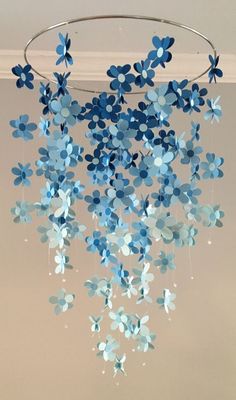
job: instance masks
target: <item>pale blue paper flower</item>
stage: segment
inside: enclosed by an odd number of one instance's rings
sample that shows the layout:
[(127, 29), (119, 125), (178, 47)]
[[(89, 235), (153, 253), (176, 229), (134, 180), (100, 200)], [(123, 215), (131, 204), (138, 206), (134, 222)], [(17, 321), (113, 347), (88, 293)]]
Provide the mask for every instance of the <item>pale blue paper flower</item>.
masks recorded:
[(55, 304), (54, 312), (57, 316), (58, 315), (63, 312), (65, 312), (73, 307), (73, 302), (75, 298), (75, 295), (70, 293), (67, 293), (65, 289), (63, 288), (59, 290), (56, 296), (52, 296), (48, 299), (51, 304)]
[(160, 254), (159, 259), (158, 259), (154, 261), (154, 265), (158, 266), (160, 270), (161, 273), (165, 273), (167, 270), (168, 269), (172, 270), (176, 268), (175, 264), (174, 263), (174, 254), (172, 253), (167, 254), (163, 251), (160, 251)]
[(207, 99), (207, 104), (209, 108), (204, 115), (204, 119), (206, 120), (210, 120), (212, 124), (215, 121), (219, 122), (219, 121), (222, 116), (222, 110), (220, 105), (218, 104), (217, 104), (220, 98), (220, 96), (219, 96), (215, 99)]
[(119, 329), (119, 330), (122, 334), (125, 330), (127, 321), (127, 317), (124, 313), (124, 307), (120, 307), (117, 311), (117, 312), (110, 311), (109, 313), (109, 317), (114, 321), (111, 324), (111, 330), (114, 330)]
[(33, 210), (34, 212), (35, 207), (32, 203), (25, 201), (17, 201), (15, 207), (11, 209), (11, 213), (12, 213), (14, 217), (13, 221), (16, 223), (30, 223), (32, 220), (32, 218), (30, 214)]
[(91, 327), (91, 331), (93, 332), (97, 332), (98, 334), (101, 330), (100, 324), (103, 319), (103, 317), (101, 316), (96, 317), (94, 316), (89, 316), (89, 320), (90, 320), (92, 324)]
[(175, 293), (171, 293), (169, 289), (164, 289), (163, 293), (163, 297), (157, 298), (157, 303), (162, 307), (165, 309), (166, 313), (169, 313), (169, 310), (174, 311), (175, 309), (176, 308), (174, 302), (173, 304), (174, 299), (175, 301), (176, 295)]
[(108, 335), (105, 342), (99, 342), (97, 345), (97, 347), (99, 351), (97, 354), (99, 357), (104, 357), (102, 358), (106, 361), (114, 361), (116, 357), (115, 350), (119, 348), (120, 347), (118, 342), (110, 335)]
[(114, 375), (115, 377), (117, 373), (121, 373), (125, 375), (126, 375), (126, 373), (124, 369), (124, 363), (126, 360), (126, 356), (124, 353), (123, 356), (120, 357), (116, 355), (114, 366)]

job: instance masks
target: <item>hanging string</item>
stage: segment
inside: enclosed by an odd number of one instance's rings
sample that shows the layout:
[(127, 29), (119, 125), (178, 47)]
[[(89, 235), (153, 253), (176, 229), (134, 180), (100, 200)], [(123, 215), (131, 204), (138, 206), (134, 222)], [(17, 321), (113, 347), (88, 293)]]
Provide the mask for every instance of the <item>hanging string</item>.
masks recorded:
[(191, 252), (191, 248), (192, 247), (188, 246), (188, 254), (189, 262), (190, 278), (192, 280), (194, 280), (193, 269), (192, 259)]

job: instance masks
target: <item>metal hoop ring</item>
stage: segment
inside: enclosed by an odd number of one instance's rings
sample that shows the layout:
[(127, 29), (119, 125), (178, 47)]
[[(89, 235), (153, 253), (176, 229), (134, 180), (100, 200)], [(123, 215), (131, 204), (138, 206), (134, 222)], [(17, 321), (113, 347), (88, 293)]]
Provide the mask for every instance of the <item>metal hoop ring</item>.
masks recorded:
[[(27, 64), (30, 64), (27, 53), (31, 44), (39, 37), (45, 33), (58, 28), (64, 26), (72, 24), (79, 22), (83, 22), (96, 20), (111, 19), (128, 19), (149, 21), (162, 23), (174, 26), (188, 31), (198, 36), (207, 42), (210, 46), (213, 52), (213, 56), (216, 57), (217, 53), (214, 44), (204, 35), (195, 29), (189, 26), (173, 21), (161, 18), (157, 18), (153, 17), (136, 15), (126, 15), (112, 14), (110, 15), (101, 15), (91, 16), (73, 19), (56, 24), (48, 27), (35, 34), (27, 43), (24, 49), (24, 58)], [(102, 93), (99, 91), (85, 89), (68, 85), (68, 88), (83, 92), (97, 94)], [(42, 74), (35, 68), (31, 64), (31, 67), (35, 74), (48, 81), (56, 84), (56, 81)], [(211, 66), (195, 77), (188, 81), (192, 82), (200, 78), (209, 72)], [(137, 91), (139, 92), (126, 93), (130, 95), (139, 94), (144, 94), (144, 91)], [(107, 92), (112, 94), (115, 92)]]

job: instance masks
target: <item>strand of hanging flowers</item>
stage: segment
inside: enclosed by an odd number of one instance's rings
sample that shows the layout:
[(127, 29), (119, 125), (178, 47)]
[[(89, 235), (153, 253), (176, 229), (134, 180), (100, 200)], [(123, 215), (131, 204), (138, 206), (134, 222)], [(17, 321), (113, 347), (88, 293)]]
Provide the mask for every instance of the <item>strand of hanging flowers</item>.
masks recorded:
[[(31, 123), (28, 115), (21, 115), (10, 123), (13, 137), (28, 142), (34, 138), (34, 134), (37, 128), (44, 144), (39, 150), (39, 158), (35, 163), (35, 175), (45, 178), (45, 185), (41, 188), (39, 202), (17, 201), (15, 207), (11, 209), (15, 223), (30, 223), (34, 211), (38, 216), (47, 218), (47, 223), (38, 227), (42, 242), (48, 243), (49, 249), (55, 249), (55, 274), (64, 274), (67, 269), (72, 269), (68, 253), (70, 243), (74, 238), (84, 239), (89, 252), (99, 253), (106, 275), (89, 277), (85, 284), (90, 297), (97, 296), (101, 298), (108, 317), (111, 321), (111, 332), (119, 330), (125, 338), (134, 340), (139, 351), (144, 352), (154, 348), (155, 335), (148, 327), (149, 315), (128, 314), (123, 307), (115, 311), (112, 304), (115, 286), (120, 289), (122, 295), (129, 299), (136, 298), (137, 305), (143, 302), (151, 303), (150, 285), (158, 271), (162, 273), (175, 269), (174, 253), (160, 251), (158, 258), (151, 255), (157, 241), (181, 247), (194, 245), (197, 233), (196, 223), (201, 223), (206, 227), (221, 227), (223, 214), (218, 205), (199, 204), (201, 191), (197, 183), (202, 179), (217, 179), (223, 176), (222, 170), (223, 158), (208, 152), (204, 155), (200, 142), (200, 124), (192, 121), (188, 133), (177, 134), (169, 124), (173, 110), (192, 116), (208, 106), (203, 118), (211, 122), (218, 121), (222, 114), (219, 98), (213, 99), (207, 98), (207, 89), (199, 87), (197, 83), (190, 84), (186, 79), (180, 82), (173, 80), (166, 84), (154, 85), (155, 67), (164, 67), (171, 59), (170, 47), (174, 44), (174, 39), (169, 37), (161, 39), (155, 36), (152, 41), (154, 49), (150, 51), (146, 59), (131, 65), (111, 66), (106, 74), (111, 78), (110, 87), (114, 94), (102, 93), (83, 106), (73, 99), (67, 86), (70, 73), (54, 73), (58, 89), (53, 93), (49, 83), (40, 83), (40, 102), (43, 108), (39, 124)], [(110, 334), (97, 344), (98, 355), (106, 361), (114, 361), (114, 375), (118, 372), (125, 373), (124, 364), (127, 355), (117, 352), (121, 344)], [(82, 121), (88, 121), (86, 136), (94, 150), (84, 156), (84, 148), (74, 142), (69, 129)], [(98, 221), (98, 228), (84, 237), (85, 228), (75, 211), (75, 203), (86, 202), (88, 211)], [(61, 288), (56, 295), (49, 298), (57, 315), (72, 308), (75, 295)], [(34, 89), (31, 65), (17, 65), (11, 71), (17, 76), (16, 87)], [(11, 169), (15, 176), (14, 185), (29, 187), (33, 170), (30, 163), (19, 163)], [(59, 57), (55, 64), (65, 63), (66, 67), (74, 63), (69, 51), (71, 43), (67, 33), (64, 37), (60, 32), (60, 43), (55, 50)], [(175, 294), (165, 287), (155, 300), (167, 313), (175, 308)], [(152, 87), (133, 110), (126, 105), (126, 93), (130, 93), (136, 87)], [(87, 163), (87, 171), (90, 182), (96, 189), (90, 190), (77, 180), (73, 171), (81, 163)], [(209, 56), (211, 67), (209, 74), (210, 83), (223, 75), (218, 67), (219, 57)], [(89, 316), (92, 332), (99, 333), (103, 315)], [(182, 182), (175, 171), (176, 162), (186, 166), (189, 180)], [(171, 211), (176, 204), (182, 205), (185, 221), (177, 220)], [(135, 255), (135, 268), (128, 268), (121, 259)], [(132, 151), (135, 143), (143, 150), (139, 152)], [(148, 195), (139, 196), (139, 187), (144, 194), (146, 186)], [(132, 214), (132, 222), (128, 223), (125, 218)]]

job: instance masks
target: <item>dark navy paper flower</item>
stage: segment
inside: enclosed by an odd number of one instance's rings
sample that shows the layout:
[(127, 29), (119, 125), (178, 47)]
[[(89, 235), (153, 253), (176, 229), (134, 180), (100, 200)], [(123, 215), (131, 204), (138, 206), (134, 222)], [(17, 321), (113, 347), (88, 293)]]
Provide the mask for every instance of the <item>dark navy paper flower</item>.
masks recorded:
[(176, 80), (169, 82), (169, 88), (170, 92), (174, 92), (177, 98), (177, 99), (173, 104), (174, 106), (175, 104), (177, 108), (183, 108), (185, 103), (185, 100), (188, 96), (189, 90), (186, 89), (187, 83), (188, 85), (188, 80), (186, 79), (178, 83)]
[(33, 79), (34, 81), (34, 77), (33, 74), (29, 71), (31, 71), (31, 65), (28, 64), (23, 67), (19, 64), (18, 65), (12, 68), (12, 73), (18, 77), (17, 81), (16, 82), (16, 86), (19, 88), (21, 88), (25, 86), (30, 89), (33, 89), (34, 87), (32, 83)]
[(168, 37), (168, 36), (162, 39), (156, 36), (154, 36), (152, 40), (152, 42), (156, 50), (154, 50), (150, 51), (148, 55), (148, 59), (152, 61), (151, 67), (154, 68), (160, 65), (164, 68), (165, 68), (165, 63), (170, 62), (172, 58), (172, 54), (167, 50), (173, 45), (174, 41), (174, 38)]
[(219, 61), (219, 56), (215, 57), (216, 56), (209, 55), (209, 60), (211, 64), (211, 67), (208, 73), (209, 81), (210, 84), (214, 79), (215, 84), (217, 76), (219, 78), (223, 77), (223, 73), (221, 69), (217, 68)]
[(68, 32), (64, 37), (61, 32), (59, 35), (58, 35), (61, 42), (57, 47), (56, 50), (57, 54), (60, 56), (56, 62), (56, 65), (58, 65), (63, 62), (65, 62), (66, 67), (68, 67), (68, 64), (71, 65), (73, 64), (73, 60), (69, 52), (69, 51), (71, 44), (71, 39), (69, 39), (68, 34)]
[(85, 106), (86, 108), (85, 119), (90, 121), (88, 125), (88, 128), (92, 130), (96, 128), (104, 129), (105, 127), (105, 123), (103, 120), (103, 118), (99, 104), (99, 99), (95, 97), (94, 99), (93, 97), (92, 103), (86, 103)]
[(147, 60), (135, 63), (134, 66), (135, 71), (138, 72), (139, 75), (135, 77), (135, 85), (141, 88), (145, 85), (154, 86), (154, 83), (152, 79), (154, 78), (155, 74), (154, 70), (150, 68), (150, 61), (148, 58)]
[(69, 94), (69, 93), (67, 89), (68, 79), (70, 75), (70, 72), (66, 73), (60, 74), (56, 72), (55, 71), (54, 75), (57, 81), (57, 91), (55, 94), (56, 97), (59, 97), (60, 95), (65, 96), (63, 95)]
[(124, 94), (126, 92), (130, 92), (131, 90), (131, 85), (135, 80), (135, 76), (131, 73), (129, 73), (131, 66), (127, 64), (123, 66), (114, 66), (113, 64), (107, 72), (107, 75), (112, 78), (116, 78), (111, 81), (110, 86), (112, 90), (117, 90), (120, 94)]
[(121, 106), (117, 103), (117, 98), (113, 95), (109, 95), (105, 92), (104, 92), (100, 94), (99, 99), (100, 113), (101, 111), (102, 118), (109, 120), (116, 123), (119, 117), (119, 114), (121, 110)]
[(45, 106), (43, 109), (43, 114), (45, 115), (49, 113), (49, 106), (52, 96), (52, 92), (50, 88), (50, 84), (48, 83), (45, 85), (44, 83), (40, 82), (40, 95), (39, 102), (43, 104)]
[(200, 89), (198, 85), (199, 84), (194, 83), (192, 86), (192, 90), (190, 91), (189, 91), (188, 95), (185, 100), (186, 100), (186, 103), (183, 109), (184, 112), (188, 112), (190, 115), (192, 112), (193, 111), (200, 112), (200, 108), (199, 107), (203, 106), (205, 104), (205, 100), (202, 98), (208, 93), (206, 88), (204, 88)]
[(204, 171), (203, 175), (203, 179), (214, 179), (223, 177), (223, 172), (219, 167), (224, 163), (224, 159), (221, 157), (215, 157), (217, 156), (213, 153), (208, 153), (206, 154), (207, 162), (201, 162), (200, 166)]

